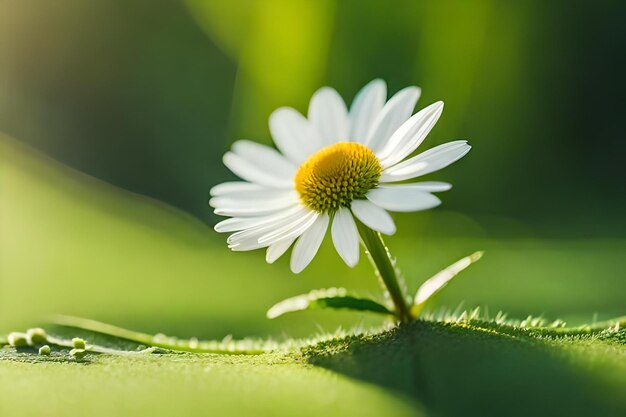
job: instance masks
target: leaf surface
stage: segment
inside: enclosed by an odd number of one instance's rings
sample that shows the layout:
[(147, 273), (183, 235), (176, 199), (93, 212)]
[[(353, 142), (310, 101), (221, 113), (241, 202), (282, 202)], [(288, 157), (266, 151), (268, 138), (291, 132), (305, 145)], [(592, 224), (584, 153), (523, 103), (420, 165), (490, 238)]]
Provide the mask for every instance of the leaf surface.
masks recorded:
[(348, 295), (346, 290), (342, 288), (330, 288), (326, 289), (314, 290), (308, 293), (286, 299), (276, 304), (269, 309), (266, 314), (268, 318), (273, 319), (288, 313), (321, 308), (342, 309), (346, 309), (358, 311), (367, 311), (375, 313), (393, 315), (393, 313), (385, 306), (371, 299), (352, 295)]
[(484, 252), (479, 251), (463, 258), (439, 272), (422, 284), (417, 291), (411, 311), (413, 317), (417, 317), (420, 313), (427, 301), (440, 291), (455, 277), (462, 271), (481, 258)]

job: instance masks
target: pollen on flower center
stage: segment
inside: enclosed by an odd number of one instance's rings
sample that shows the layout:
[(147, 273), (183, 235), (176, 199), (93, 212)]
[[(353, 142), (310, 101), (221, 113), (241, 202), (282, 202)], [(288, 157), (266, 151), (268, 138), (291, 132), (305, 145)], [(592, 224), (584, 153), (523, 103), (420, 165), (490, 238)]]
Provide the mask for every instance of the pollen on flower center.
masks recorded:
[(343, 206), (348, 208), (352, 200), (365, 198), (366, 193), (376, 186), (381, 175), (382, 167), (379, 160), (370, 148), (359, 143), (351, 142), (339, 142), (320, 150), (308, 158), (299, 168), (295, 176), (295, 187), (304, 205), (318, 212), (333, 212)]

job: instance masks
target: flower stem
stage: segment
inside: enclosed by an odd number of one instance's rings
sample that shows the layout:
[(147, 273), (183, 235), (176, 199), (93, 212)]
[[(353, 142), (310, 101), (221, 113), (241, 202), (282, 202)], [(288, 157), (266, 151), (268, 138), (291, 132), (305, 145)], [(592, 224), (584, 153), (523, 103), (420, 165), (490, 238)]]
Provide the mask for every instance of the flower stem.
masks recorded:
[(394, 312), (398, 321), (405, 322), (411, 321), (410, 307), (407, 301), (404, 290), (400, 284), (400, 280), (390, 253), (383, 240), (382, 235), (359, 222), (357, 224), (362, 242), (366, 249), (370, 260), (384, 288), (388, 293), (394, 305)]

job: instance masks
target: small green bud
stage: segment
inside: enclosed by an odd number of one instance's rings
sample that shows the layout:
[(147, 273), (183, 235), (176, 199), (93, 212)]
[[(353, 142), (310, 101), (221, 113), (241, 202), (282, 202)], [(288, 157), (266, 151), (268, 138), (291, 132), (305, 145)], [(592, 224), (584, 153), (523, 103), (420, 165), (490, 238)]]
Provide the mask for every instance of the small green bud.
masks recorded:
[(82, 339), (77, 337), (72, 339), (72, 343), (75, 349), (82, 350), (84, 350), (86, 346), (86, 342)]
[(27, 334), (18, 332), (13, 332), (8, 335), (8, 341), (11, 346), (17, 347), (21, 347), (28, 346), (28, 338)]
[(46, 343), (47, 341), (47, 335), (44, 329), (38, 328), (32, 328), (27, 330), (27, 333), (26, 333), (31, 344), (37, 345)]
[(69, 353), (70, 355), (76, 359), (82, 359), (87, 353), (88, 352), (84, 349), (72, 349)]
[(51, 351), (51, 350), (50, 346), (46, 345), (44, 345), (39, 348), (39, 355), (43, 355), (46, 356), (50, 355)]

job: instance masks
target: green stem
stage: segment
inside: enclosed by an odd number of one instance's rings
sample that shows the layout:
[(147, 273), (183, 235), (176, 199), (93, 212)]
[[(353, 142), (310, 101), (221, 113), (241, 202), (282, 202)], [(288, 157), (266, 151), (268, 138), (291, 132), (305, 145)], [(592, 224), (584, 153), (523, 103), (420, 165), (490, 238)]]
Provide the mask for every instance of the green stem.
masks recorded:
[(385, 289), (388, 293), (394, 305), (394, 312), (397, 319), (402, 322), (406, 322), (411, 321), (410, 307), (399, 279), (398, 274), (390, 254), (384, 242), (380, 233), (376, 232), (359, 222), (357, 224), (362, 242), (366, 249), (370, 260), (376, 271), (379, 278)]

